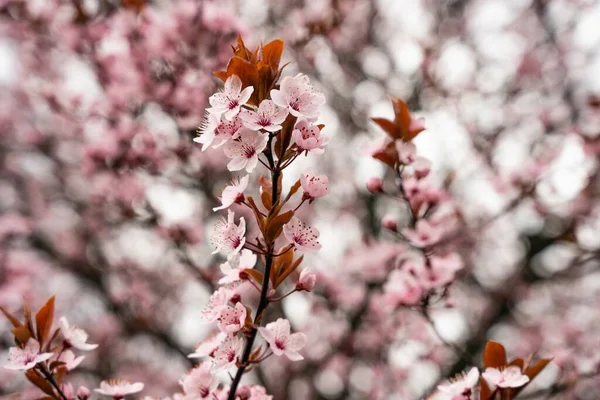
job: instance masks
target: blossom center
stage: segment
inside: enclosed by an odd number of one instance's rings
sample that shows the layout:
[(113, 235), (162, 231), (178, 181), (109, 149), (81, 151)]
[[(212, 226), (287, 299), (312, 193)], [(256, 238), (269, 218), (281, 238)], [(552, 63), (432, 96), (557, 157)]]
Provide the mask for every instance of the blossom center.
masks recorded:
[(283, 350), (285, 349), (285, 342), (281, 339), (276, 339), (274, 344), (278, 349)]
[(228, 103), (227, 104), (228, 109), (232, 110), (239, 106), (239, 102), (238, 99), (229, 99)]

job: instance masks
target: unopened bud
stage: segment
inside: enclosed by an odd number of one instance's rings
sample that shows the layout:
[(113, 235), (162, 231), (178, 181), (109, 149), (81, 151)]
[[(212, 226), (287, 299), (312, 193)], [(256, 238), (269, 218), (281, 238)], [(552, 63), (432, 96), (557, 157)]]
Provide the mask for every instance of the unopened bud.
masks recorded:
[(77, 391), (77, 399), (80, 400), (86, 400), (90, 397), (91, 393), (89, 389), (88, 388), (84, 386), (80, 386)]
[(241, 297), (240, 294), (236, 293), (230, 299), (231, 303), (235, 304), (234, 305), (241, 301)]
[(398, 227), (396, 219), (391, 216), (387, 215), (382, 218), (382, 226), (387, 229), (396, 232)]
[(373, 177), (367, 181), (366, 188), (372, 193), (382, 192), (383, 190), (383, 181), (381, 178)]

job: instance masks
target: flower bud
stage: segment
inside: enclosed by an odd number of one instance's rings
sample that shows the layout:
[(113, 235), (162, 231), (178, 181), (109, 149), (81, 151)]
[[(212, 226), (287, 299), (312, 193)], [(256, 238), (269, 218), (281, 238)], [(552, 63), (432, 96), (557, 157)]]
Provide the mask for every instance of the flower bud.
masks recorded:
[(373, 177), (367, 181), (366, 188), (372, 193), (383, 192), (383, 181), (381, 178)]
[(304, 291), (311, 292), (314, 287), (316, 283), (316, 275), (309, 270), (311, 269), (305, 268), (300, 274), (299, 280), (296, 284), (296, 291)]
[(84, 386), (80, 386), (77, 391), (77, 399), (80, 400), (86, 400), (90, 397), (91, 393), (89, 389), (88, 388)]
[(391, 216), (387, 215), (382, 218), (382, 226), (385, 228), (395, 232), (398, 228), (396, 219)]

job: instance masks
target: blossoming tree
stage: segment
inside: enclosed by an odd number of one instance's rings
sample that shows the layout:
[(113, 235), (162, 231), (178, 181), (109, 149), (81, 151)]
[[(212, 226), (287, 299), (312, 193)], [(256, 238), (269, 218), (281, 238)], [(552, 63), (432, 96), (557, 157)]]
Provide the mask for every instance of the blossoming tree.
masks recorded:
[[(241, 399), (530, 398), (595, 398), (598, 384), (598, 163), (598, 118), (596, 6), (588, 1), (310, 1), (7, 1), (0, 3), (0, 100), (0, 305), (10, 317), (0, 321), (0, 395), (61, 398), (124, 397)], [(240, 32), (249, 44), (277, 36), (286, 39), (286, 52), (278, 40), (250, 49), (238, 41), (231, 59), (230, 46)], [(59, 318), (52, 318), (53, 300), (33, 314), (22, 303), (39, 306), (55, 293)]]

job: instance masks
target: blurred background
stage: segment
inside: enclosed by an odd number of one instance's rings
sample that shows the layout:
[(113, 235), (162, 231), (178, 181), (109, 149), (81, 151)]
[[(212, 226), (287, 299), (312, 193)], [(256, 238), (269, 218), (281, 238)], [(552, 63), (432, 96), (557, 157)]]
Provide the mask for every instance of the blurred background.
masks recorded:
[[(452, 349), (457, 346), (477, 360), (487, 338), (502, 341), (511, 356), (533, 353), (555, 358), (523, 398), (598, 399), (600, 382), (600, 202), (599, 198), (600, 110), (600, 2), (596, 0), (219, 0), (71, 0), (0, 0), (0, 305), (19, 315), (24, 298), (35, 308), (57, 293), (57, 312), (87, 330), (99, 349), (89, 353), (70, 381), (93, 388), (101, 379), (118, 376), (146, 382), (144, 395), (163, 396), (179, 390), (178, 379), (193, 363), (186, 357), (213, 328), (200, 323), (199, 315), (220, 276), (221, 257), (213, 256), (207, 238), (217, 217), (211, 210), (231, 176), (219, 152), (203, 152), (192, 141), (210, 95), (219, 87), (211, 71), (225, 67), (238, 33), (250, 47), (279, 37), (286, 41), (284, 74), (306, 73), (328, 99), (321, 120), (331, 141), (325, 154), (293, 164), (288, 185), (308, 166), (329, 176), (330, 193), (302, 215), (321, 231), (322, 251), (304, 262), (319, 273), (317, 293), (292, 295), (270, 316), (284, 315), (309, 336), (305, 362), (286, 365), (283, 359), (271, 359), (246, 378), (263, 384), (275, 399), (419, 399), (429, 394), (438, 382), (470, 365)], [(384, 315), (375, 312), (382, 279), (381, 268), (403, 248), (394, 236), (380, 229), (383, 215), (406, 221), (405, 209), (395, 199), (369, 194), (364, 185), (371, 176), (387, 177), (387, 167), (367, 155), (371, 147), (385, 136), (368, 118), (393, 116), (388, 96), (404, 98), (415, 115), (425, 118), (427, 130), (415, 140), (419, 153), (433, 161), (432, 182), (448, 190), (460, 212), (463, 235), (453, 243), (466, 263), (459, 281), (453, 284), (446, 305), (433, 310), (431, 322), (407, 309)], [(1, 369), (0, 395), (23, 391), (22, 398), (37, 398), (20, 374)], [(8, 321), (0, 320), (0, 359), (5, 361), (11, 341)]]

